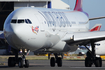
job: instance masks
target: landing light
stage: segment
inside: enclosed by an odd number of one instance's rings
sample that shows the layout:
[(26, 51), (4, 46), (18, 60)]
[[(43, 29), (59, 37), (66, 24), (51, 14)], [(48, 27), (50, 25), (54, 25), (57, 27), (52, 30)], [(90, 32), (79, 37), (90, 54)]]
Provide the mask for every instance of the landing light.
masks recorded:
[(25, 49), (25, 53), (27, 53), (27, 49)]

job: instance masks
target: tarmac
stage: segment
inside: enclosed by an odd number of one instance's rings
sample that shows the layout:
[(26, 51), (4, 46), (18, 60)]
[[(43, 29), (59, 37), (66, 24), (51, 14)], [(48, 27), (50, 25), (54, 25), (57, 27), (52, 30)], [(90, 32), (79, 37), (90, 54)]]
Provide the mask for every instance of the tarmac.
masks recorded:
[(65, 59), (61, 62), (63, 62), (62, 67), (58, 67), (57, 65), (54, 67), (50, 67), (50, 60), (46, 59), (44, 59), (36, 60), (38, 59), (34, 60), (29, 60), (30, 64), (29, 68), (19, 68), (17, 64), (16, 67), (8, 67), (7, 63), (8, 59), (0, 59), (0, 64), (1, 62), (0, 66), (0, 70), (90, 70), (88, 69), (93, 70), (105, 70), (105, 61), (101, 62), (103, 63), (102, 67), (95, 67), (94, 65), (91, 67), (85, 67), (84, 64), (84, 60), (65, 60)]
[[(43, 59), (41, 60), (46, 59), (44, 60), (48, 59), (48, 56), (40, 56), (32, 55), (28, 55), (27, 54), (26, 59), (31, 60), (38, 60)], [(84, 60), (86, 56), (64, 56), (63, 59), (70, 60)], [(0, 59), (8, 59), (10, 57), (15, 57), (13, 55), (9, 56), (11, 55), (7, 56), (0, 56)], [(53, 57), (55, 56), (50, 56)]]

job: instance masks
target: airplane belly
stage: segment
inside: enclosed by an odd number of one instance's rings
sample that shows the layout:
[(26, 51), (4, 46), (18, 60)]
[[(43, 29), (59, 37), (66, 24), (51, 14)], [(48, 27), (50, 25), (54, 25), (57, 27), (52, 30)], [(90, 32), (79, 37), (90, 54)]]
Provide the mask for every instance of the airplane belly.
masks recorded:
[[(29, 49), (32, 51), (34, 51), (43, 47), (44, 46), (47, 39), (45, 36), (45, 33), (42, 33), (40, 32), (37, 34), (31, 32), (31, 33), (28, 34), (27, 37), (23, 37), (19, 38), (21, 40), (19, 41), (24, 43), (19, 43), (19, 44), (23, 44), (26, 45), (22, 47), (24, 48)], [(24, 34), (25, 34), (25, 33), (24, 32)], [(27, 33), (26, 32), (26, 34), (27, 34)], [(21, 34), (21, 36), (22, 36), (22, 35)], [(20, 46), (20, 48), (21, 48), (21, 47)]]
[(34, 37), (30, 37), (28, 38), (26, 43), (28, 43), (26, 44), (30, 46), (30, 48), (29, 49), (33, 51), (38, 50), (36, 49), (44, 48), (42, 47), (46, 44), (47, 38), (45, 37), (45, 33), (44, 32), (40, 32)]
[(78, 46), (74, 45), (70, 45), (66, 44), (67, 43), (63, 41), (59, 41), (56, 45), (49, 49), (48, 50), (48, 51), (57, 52), (72, 52), (77, 50)]
[[(32, 36), (30, 36), (24, 39), (24, 37), (23, 38), (20, 37), (19, 39), (16, 35), (13, 35), (8, 39), (8, 41), (13, 48), (22, 49), (23, 47), (24, 49), (28, 49), (32, 51), (34, 51), (43, 47), (44, 45), (46, 45), (46, 38), (42, 36), (40, 36), (40, 35), (43, 35), (43, 33), (39, 33), (40, 34), (39, 37), (36, 36), (36, 37), (32, 37)], [(39, 37), (40, 37), (40, 38)]]

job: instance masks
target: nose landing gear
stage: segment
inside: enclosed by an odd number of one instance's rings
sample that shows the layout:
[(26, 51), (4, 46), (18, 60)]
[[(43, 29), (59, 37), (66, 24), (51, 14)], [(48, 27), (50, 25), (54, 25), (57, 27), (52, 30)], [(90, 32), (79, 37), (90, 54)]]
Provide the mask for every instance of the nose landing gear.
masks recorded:
[(15, 57), (9, 57), (8, 62), (8, 66), (11, 67), (15, 67), (16, 64), (18, 64), (19, 68), (24, 68), (22, 67), (28, 68), (29, 66), (29, 62), (30, 61), (26, 60), (24, 53), (22, 56), (23, 57), (18, 57), (18, 51), (16, 49), (15, 53)]
[(28, 68), (29, 66), (29, 61), (25, 59), (25, 58), (24, 54), (20, 59), (19, 57), (19, 61), (18, 64), (19, 68), (24, 68), (22, 67)]

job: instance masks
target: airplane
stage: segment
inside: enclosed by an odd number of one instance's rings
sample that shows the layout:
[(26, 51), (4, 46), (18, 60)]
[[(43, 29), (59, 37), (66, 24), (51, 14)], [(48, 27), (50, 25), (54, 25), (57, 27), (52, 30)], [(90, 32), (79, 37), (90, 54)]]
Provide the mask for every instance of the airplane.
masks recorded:
[[(101, 67), (102, 65), (102, 60), (100, 57), (96, 57), (95, 48), (95, 42), (103, 40), (105, 40), (105, 31), (98, 31), (90, 32), (89, 29), (89, 21), (92, 20), (103, 18), (105, 18), (105, 17), (103, 17), (89, 18), (88, 14), (82, 10), (82, 0), (76, 0), (76, 4), (74, 9), (73, 11), (69, 10), (51, 9), (42, 8), (26, 7), (20, 8), (16, 10), (15, 10), (11, 13), (9, 15), (6, 19), (4, 23), (4, 27), (2, 32), (3, 32), (5, 40), (6, 40), (11, 47), (15, 49), (15, 57), (9, 57), (8, 60), (8, 66), (10, 67), (14, 67), (17, 63), (20, 68), (26, 67), (27, 69), (29, 66), (29, 61), (25, 59), (25, 54), (30, 51), (36, 51), (49, 52), (49, 56), (47, 57), (50, 57), (50, 54), (53, 53), (55, 57), (51, 57), (50, 61), (50, 65), (51, 67), (55, 67), (55, 63), (57, 63), (58, 67), (62, 67), (62, 57), (59, 57), (59, 55), (61, 55), (66, 52), (71, 52), (76, 51), (76, 50), (78, 47), (78, 45), (86, 45), (90, 43), (92, 48), (92, 50), (89, 50), (89, 54), (88, 55), (85, 59), (85, 66), (87, 67), (91, 67), (93, 63), (94, 63), (96, 67)], [(22, 51), (22, 57), (18, 57), (18, 53), (20, 50), (21, 49)]]

